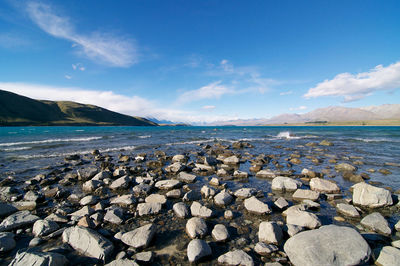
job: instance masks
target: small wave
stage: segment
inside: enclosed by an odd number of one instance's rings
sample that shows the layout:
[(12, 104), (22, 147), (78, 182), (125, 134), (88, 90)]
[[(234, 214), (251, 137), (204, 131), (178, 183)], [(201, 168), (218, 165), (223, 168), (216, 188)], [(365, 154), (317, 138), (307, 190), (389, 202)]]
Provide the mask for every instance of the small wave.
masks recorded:
[(74, 130), (77, 132), (84, 132), (86, 130), (80, 129), (78, 130)]
[(76, 142), (87, 141), (98, 140), (102, 138), (103, 137), (88, 137), (84, 138), (76, 138), (58, 139), (51, 139), (36, 141), (19, 142), (1, 143), (0, 142), (0, 147), (9, 146), (25, 145), (30, 144), (41, 144), (45, 143), (64, 142)]
[(164, 144), (167, 146), (178, 145), (182, 145), (199, 144), (211, 142), (217, 142), (215, 141), (222, 142), (228, 142), (232, 143), (236, 141), (227, 139), (220, 138), (214, 138), (210, 139), (200, 140), (187, 141), (171, 143)]
[(373, 142), (400, 142), (400, 140), (396, 139), (398, 140), (391, 138), (353, 138), (353, 140), (364, 142), (368, 142), (366, 143)]
[(296, 136), (290, 132), (288, 131), (282, 131), (284, 132), (280, 132), (276, 137), (282, 139), (300, 139), (301, 137)]
[(8, 148), (0, 149), (3, 151), (9, 152), (16, 151), (27, 150), (33, 148), (31, 147), (25, 146), (23, 147)]
[(142, 139), (151, 138), (151, 135), (145, 135), (141, 136), (138, 136), (138, 138)]

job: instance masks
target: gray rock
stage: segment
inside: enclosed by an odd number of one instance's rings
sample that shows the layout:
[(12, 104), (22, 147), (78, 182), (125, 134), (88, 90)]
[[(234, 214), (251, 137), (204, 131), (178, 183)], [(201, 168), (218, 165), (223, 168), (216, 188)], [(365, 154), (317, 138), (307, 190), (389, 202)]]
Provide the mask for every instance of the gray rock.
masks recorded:
[(302, 184), (300, 181), (287, 177), (281, 176), (276, 176), (272, 181), (271, 188), (272, 190), (285, 191), (294, 191), (299, 188)]
[(224, 218), (227, 219), (232, 219), (233, 217), (233, 212), (230, 210), (226, 210), (224, 213)]
[(341, 213), (346, 216), (353, 217), (359, 217), (360, 215), (356, 208), (352, 205), (348, 204), (340, 203), (336, 206), (337, 211)]
[(216, 193), (215, 189), (207, 186), (205, 184), (201, 189), (201, 196), (202, 194), (204, 198), (207, 198), (214, 197)]
[(106, 266), (139, 266), (139, 264), (137, 264), (134, 260), (126, 259), (116, 259), (107, 264), (104, 265)]
[(258, 242), (255, 247), (254, 250), (256, 253), (262, 256), (270, 255), (270, 254), (279, 250), (277, 246), (272, 244), (267, 244), (262, 242)]
[(179, 187), (181, 184), (181, 182), (177, 180), (160, 180), (162, 181), (158, 181), (155, 185), (156, 188), (161, 189), (169, 190), (172, 189)]
[(306, 211), (295, 210), (287, 213), (287, 218), (286, 216), (287, 224), (299, 225), (297, 226), (305, 227), (310, 229), (314, 229), (320, 226), (321, 226), (321, 222), (318, 217), (314, 214)]
[(63, 242), (67, 243), (78, 252), (86, 256), (91, 257), (105, 261), (109, 259), (113, 251), (114, 247), (111, 241), (106, 238), (95, 231), (94, 230), (77, 226), (73, 226), (75, 227), (70, 227), (64, 230), (62, 237)]
[(86, 181), (92, 178), (99, 172), (97, 168), (91, 167), (87, 167), (89, 168), (85, 168), (77, 170), (78, 178), (78, 179), (82, 181)]
[(247, 253), (242, 250), (234, 250), (226, 253), (218, 257), (218, 263), (222, 264), (233, 265), (253, 266), (254, 264), (253, 260)]
[(80, 200), (79, 204), (83, 206), (96, 204), (98, 201), (99, 200), (98, 197), (91, 195), (89, 195), (84, 197)]
[(40, 237), (45, 236), (59, 229), (59, 227), (57, 223), (53, 221), (49, 220), (38, 220), (34, 223), (32, 231), (33, 233), (36, 237)]
[(347, 163), (342, 163), (335, 165), (335, 170), (339, 172), (354, 172), (358, 169), (356, 167)]
[(114, 207), (107, 210), (107, 211), (103, 218), (104, 220), (113, 224), (119, 225), (124, 222), (123, 217), (124, 214), (123, 209), (122, 209), (118, 207)]
[(150, 263), (153, 259), (153, 253), (152, 251), (148, 251), (146, 252), (142, 252), (135, 254), (135, 259), (139, 262), (146, 263)]
[(340, 189), (337, 184), (327, 180), (319, 178), (312, 178), (309, 183), (311, 190), (312, 190), (325, 193), (337, 193), (341, 190)]
[(182, 191), (179, 189), (174, 189), (172, 190), (171, 190), (166, 193), (166, 197), (169, 198), (179, 199), (182, 195)]
[(387, 236), (391, 235), (391, 229), (387, 221), (380, 213), (376, 212), (375, 212), (368, 215), (362, 219), (360, 223), (365, 227), (379, 233)]
[(396, 226), (394, 226), (396, 231), (400, 231), (400, 220), (394, 225)]
[(28, 211), (19, 211), (9, 216), (2, 221), (0, 225), (0, 232), (5, 231), (13, 230), (14, 229), (18, 229), (32, 224), (36, 221), (40, 219), (38, 216), (30, 214), (30, 212)]
[(201, 199), (201, 195), (198, 191), (194, 190), (190, 190), (186, 193), (185, 194), (182, 199), (184, 201), (192, 201), (199, 200)]
[(165, 171), (169, 173), (177, 173), (184, 170), (185, 168), (185, 167), (182, 163), (178, 162), (175, 162), (170, 165), (166, 167), (165, 166)]
[(270, 222), (264, 221), (266, 222), (261, 222), (259, 226), (258, 237), (261, 242), (276, 244), (280, 244), (283, 238), (283, 234), (281, 229), (279, 225), (275, 222)]
[(148, 203), (155, 203), (164, 204), (168, 201), (167, 200), (166, 196), (159, 194), (152, 194), (150, 195), (145, 198), (145, 202)]
[(244, 179), (248, 178), (248, 173), (243, 171), (235, 170), (233, 175), (235, 179), (236, 178), (239, 179)]
[(31, 211), (36, 209), (37, 203), (34, 201), (18, 201), (13, 203), (13, 206), (20, 211), (26, 210), (30, 210)]
[(276, 175), (273, 171), (265, 169), (266, 170), (261, 170), (256, 173), (256, 177), (261, 178), (275, 178), (276, 176)]
[(320, 204), (311, 200), (306, 199), (301, 202), (306, 205), (307, 209), (316, 209), (320, 208)]
[(110, 200), (110, 204), (115, 204), (123, 206), (128, 206), (133, 204), (136, 203), (136, 200), (134, 196), (130, 194), (125, 194), (127, 195), (123, 195), (115, 197)]
[(387, 246), (383, 247), (379, 254), (379, 255), (375, 263), (378, 265), (385, 266), (389, 266), (400, 265), (400, 250), (396, 248), (390, 246)]
[(211, 234), (213, 238), (216, 242), (222, 242), (226, 241), (229, 237), (229, 233), (226, 227), (222, 224), (218, 224), (216, 225), (215, 225), (213, 230), (212, 230)]
[(125, 175), (113, 181), (110, 185), (110, 189), (124, 189), (128, 187), (131, 181), (131, 178), (129, 176)]
[(124, 243), (134, 248), (143, 248), (148, 246), (153, 238), (156, 232), (156, 227), (154, 224), (150, 223), (150, 224), (145, 225), (138, 228), (132, 231), (123, 234), (121, 240)]
[(266, 214), (271, 213), (271, 211), (268, 205), (262, 202), (255, 197), (254, 196), (250, 198), (249, 198), (244, 201), (244, 206), (246, 209), (248, 211), (252, 213), (261, 214)]
[(281, 197), (277, 199), (274, 203), (275, 206), (282, 210), (287, 207), (289, 206), (289, 204), (286, 200), (285, 198)]
[(24, 199), (25, 201), (29, 201), (38, 202), (43, 200), (44, 199), (44, 195), (40, 193), (30, 190), (31, 191), (29, 191), (24, 195)]
[(393, 202), (390, 191), (383, 188), (378, 188), (363, 182), (356, 184), (352, 186), (353, 190), (353, 202), (354, 204), (372, 208), (382, 207), (385, 206), (389, 206), (393, 204)]
[(178, 162), (183, 163), (187, 162), (187, 157), (185, 155), (179, 154), (178, 155), (174, 155), (172, 158), (172, 161), (173, 163)]
[(364, 239), (355, 229), (348, 227), (332, 225), (327, 225), (318, 229), (302, 232), (295, 235), (287, 240), (284, 246), (284, 250), (291, 262), (295, 265), (358, 265), (368, 262), (371, 252), (370, 248)]
[(189, 242), (187, 249), (187, 255), (190, 263), (191, 262), (195, 262), (203, 258), (211, 255), (212, 253), (210, 246), (204, 240), (198, 239), (194, 239)]
[(227, 190), (222, 190), (221, 192), (216, 195), (215, 195), (214, 199), (214, 203), (217, 205), (221, 206), (225, 206), (229, 204), (233, 201), (233, 197), (227, 192), (225, 191)]
[(101, 171), (93, 177), (92, 180), (98, 180), (100, 181), (104, 179), (110, 178), (112, 177), (112, 173), (108, 171)]
[(213, 211), (205, 206), (202, 205), (198, 202), (194, 201), (191, 206), (190, 209), (191, 213), (193, 216), (197, 216), (203, 218), (210, 218), (212, 215), (213, 217)]
[(162, 204), (158, 203), (141, 203), (137, 205), (137, 209), (139, 216), (150, 215), (158, 214), (161, 210), (162, 208)]
[(104, 182), (99, 180), (87, 180), (82, 186), (83, 191), (88, 192), (92, 192), (104, 185)]
[(78, 219), (84, 216), (89, 216), (94, 213), (94, 211), (91, 207), (87, 206), (85, 206), (80, 209), (68, 215), (71, 216), (75, 219)]
[(198, 237), (202, 237), (206, 235), (208, 230), (207, 228), (207, 224), (205, 222), (202, 218), (194, 217), (190, 219), (189, 219), (186, 224), (186, 231), (189, 236), (189, 237), (193, 239)]
[(35, 247), (43, 243), (44, 240), (38, 237), (36, 237), (32, 239), (29, 243), (29, 247)]
[(240, 161), (238, 157), (234, 155), (229, 157), (228, 157), (224, 159), (223, 158), (223, 163), (227, 165), (234, 165), (239, 164)]
[(137, 196), (147, 196), (150, 192), (153, 186), (145, 183), (140, 183), (140, 184), (135, 186), (132, 188), (132, 192)]
[(67, 217), (60, 214), (54, 213), (53, 213), (49, 215), (44, 219), (46, 220), (53, 221), (57, 223), (67, 223), (69, 221)]
[(12, 205), (7, 203), (0, 202), (0, 218), (8, 216), (18, 211), (18, 209)]
[(196, 180), (196, 175), (190, 174), (186, 172), (180, 172), (177, 177), (178, 179), (179, 180), (185, 183), (194, 183)]
[(189, 210), (185, 203), (181, 202), (180, 202), (173, 204), (173, 210), (177, 217), (181, 218), (185, 218), (189, 216)]
[(17, 253), (15, 257), (8, 266), (25, 266), (29, 265), (46, 266), (59, 266), (66, 265), (68, 264), (68, 260), (62, 255), (57, 253), (46, 252), (42, 252), (26, 251), (28, 252), (23, 252)]
[(290, 224), (286, 224), (284, 227), (284, 229), (291, 238), (293, 236), (300, 232), (305, 230), (305, 228), (301, 226)]
[(0, 252), (6, 252), (11, 250), (15, 248), (16, 244), (16, 242), (14, 239), (14, 234), (9, 232), (1, 232), (0, 235)]
[(316, 191), (309, 190), (303, 189), (297, 189), (293, 195), (292, 196), (293, 199), (297, 200), (301, 200), (308, 199), (313, 201), (317, 201), (319, 199), (320, 193)]
[(255, 195), (256, 191), (255, 189), (251, 188), (242, 188), (235, 191), (234, 196), (242, 199), (250, 198), (251, 196)]

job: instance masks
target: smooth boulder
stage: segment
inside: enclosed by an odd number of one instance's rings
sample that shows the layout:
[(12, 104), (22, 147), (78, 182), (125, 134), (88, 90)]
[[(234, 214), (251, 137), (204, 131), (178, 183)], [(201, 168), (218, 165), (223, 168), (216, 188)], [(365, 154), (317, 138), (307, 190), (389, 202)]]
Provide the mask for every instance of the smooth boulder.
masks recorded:
[(311, 190), (326, 193), (338, 193), (340, 190), (339, 186), (335, 183), (328, 180), (323, 179), (319, 178), (312, 178), (309, 183)]
[(252, 266), (254, 265), (254, 261), (253, 261), (252, 257), (242, 250), (234, 250), (226, 253), (218, 257), (218, 263), (222, 264), (231, 265), (235, 265)]
[(388, 236), (391, 234), (391, 229), (387, 221), (380, 213), (376, 212), (375, 212), (368, 215), (362, 219), (360, 223), (365, 227), (381, 234)]
[(156, 232), (156, 226), (151, 223), (140, 227), (136, 229), (123, 234), (121, 238), (121, 241), (127, 245), (128, 245), (134, 248), (140, 248), (147, 247), (150, 243), (154, 236)]
[(373, 208), (388, 206), (392, 205), (393, 203), (392, 197), (390, 191), (386, 189), (373, 186), (363, 182), (361, 182), (352, 186), (353, 190), (353, 203), (357, 205)]
[(198, 239), (194, 239), (189, 242), (187, 249), (187, 255), (190, 263), (191, 262), (195, 262), (203, 258), (211, 255), (212, 253), (210, 246), (204, 240)]
[(57, 253), (45, 252), (41, 252), (28, 251), (24, 252), (20, 252), (16, 254), (16, 255), (9, 265), (10, 266), (26, 266), (30, 265), (41, 266), (59, 266), (68, 265), (68, 260), (62, 255)]

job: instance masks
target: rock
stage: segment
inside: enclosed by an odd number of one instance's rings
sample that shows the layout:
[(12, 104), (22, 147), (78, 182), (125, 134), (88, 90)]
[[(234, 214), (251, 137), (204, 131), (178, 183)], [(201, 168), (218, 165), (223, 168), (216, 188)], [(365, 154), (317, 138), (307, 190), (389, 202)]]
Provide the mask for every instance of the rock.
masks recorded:
[(198, 202), (194, 201), (190, 207), (191, 213), (194, 216), (196, 216), (204, 218), (210, 218), (212, 215), (213, 217), (213, 211), (210, 209), (202, 205)]
[(214, 186), (220, 186), (221, 184), (218, 178), (214, 177), (209, 181), (210, 186), (211, 185)]
[(14, 239), (14, 234), (9, 232), (1, 232), (0, 235), (0, 252), (7, 252), (15, 248), (16, 244), (16, 242)]
[(86, 181), (92, 178), (98, 173), (98, 169), (94, 167), (87, 167), (89, 168), (85, 168), (77, 170), (78, 179), (82, 181)]
[(150, 215), (158, 214), (161, 210), (162, 208), (162, 204), (158, 203), (141, 203), (137, 205), (137, 209), (139, 216)]
[(335, 170), (339, 172), (354, 172), (358, 169), (356, 167), (347, 163), (342, 163), (335, 165)]
[(145, 183), (139, 183), (141, 184), (134, 186), (132, 189), (132, 193), (133, 191), (134, 195), (138, 197), (143, 196), (147, 196), (150, 192), (153, 186)]
[(138, 262), (145, 263), (150, 263), (153, 259), (153, 253), (152, 251), (148, 251), (146, 252), (142, 252), (135, 254), (135, 258)]
[(40, 237), (45, 236), (59, 229), (59, 227), (57, 223), (53, 221), (49, 220), (38, 220), (34, 223), (32, 231), (33, 233), (36, 237)]
[(38, 216), (30, 214), (30, 212), (28, 211), (19, 211), (7, 217), (1, 222), (0, 227), (0, 232), (5, 231), (7, 231), (21, 228), (32, 224), (41, 218), (38, 217)]
[(82, 190), (86, 192), (92, 192), (104, 185), (104, 183), (103, 181), (95, 180), (87, 180), (82, 186)]
[(314, 178), (316, 177), (316, 173), (314, 171), (304, 168), (301, 173), (303, 175), (306, 177), (310, 178)]
[(275, 178), (276, 176), (276, 175), (273, 171), (269, 170), (262, 170), (256, 173), (256, 177), (261, 178)]
[(214, 198), (214, 203), (217, 205), (221, 206), (225, 206), (229, 204), (233, 201), (233, 197), (227, 192), (225, 191), (227, 190), (222, 190), (221, 192), (217, 194)]
[(208, 230), (205, 222), (202, 218), (194, 217), (190, 219), (189, 219), (187, 223), (186, 224), (186, 231), (190, 238), (195, 239), (193, 238), (200, 237), (204, 237), (207, 233)]
[(234, 265), (253, 266), (254, 264), (253, 259), (245, 252), (242, 250), (234, 250), (226, 253), (218, 257), (218, 263), (223, 264), (230, 265)]
[(36, 237), (32, 239), (29, 243), (29, 247), (35, 247), (43, 243), (43, 239), (39, 238), (40, 237)]
[(400, 249), (400, 240), (395, 240), (397, 241), (392, 241), (391, 244), (392, 246), (397, 248)]
[(184, 170), (185, 168), (185, 167), (182, 163), (178, 162), (174, 162), (176, 163), (173, 163), (165, 168), (165, 171), (169, 173), (177, 173)]
[(252, 213), (261, 214), (267, 214), (271, 213), (271, 211), (268, 205), (262, 202), (255, 197), (254, 196), (250, 198), (249, 198), (244, 201), (244, 206), (246, 209), (248, 211)]
[(301, 202), (306, 205), (307, 209), (318, 209), (320, 208), (320, 204), (311, 200), (306, 199)]
[(327, 140), (322, 140), (319, 144), (319, 145), (324, 146), (333, 146), (333, 143)]
[(272, 190), (287, 191), (294, 191), (300, 187), (301, 187), (302, 183), (300, 181), (287, 177), (282, 176), (278, 176), (274, 178), (272, 182), (271, 187)]
[(284, 246), (284, 250), (293, 265), (356, 265), (367, 263), (371, 254), (371, 250), (367, 243), (359, 233), (355, 229), (348, 227), (332, 225), (328, 225), (314, 230), (302, 232), (295, 235), (287, 240)]
[(286, 224), (284, 227), (285, 230), (290, 237), (291, 237), (300, 232), (305, 230), (305, 228), (301, 226), (290, 224)]
[(47, 220), (53, 221), (57, 223), (67, 223), (69, 221), (68, 218), (68, 217), (55, 213), (53, 213), (51, 214), (44, 219)]
[(94, 258), (105, 261), (109, 259), (112, 253), (114, 248), (113, 244), (109, 240), (92, 229), (84, 228), (77, 226), (73, 226), (75, 227), (70, 227), (64, 230), (62, 237), (63, 242), (68, 243), (72, 248), (86, 256)]
[(173, 210), (176, 216), (180, 218), (185, 218), (189, 216), (189, 210), (185, 203), (181, 202), (180, 202), (173, 204)]
[(242, 188), (235, 191), (234, 196), (240, 198), (244, 199), (249, 198), (254, 195), (255, 195), (256, 191), (255, 189), (251, 188)]
[(177, 180), (160, 180), (162, 181), (158, 181), (155, 185), (156, 188), (161, 189), (169, 190), (172, 189), (179, 187), (181, 184), (181, 182)]
[(234, 165), (239, 164), (240, 161), (238, 157), (234, 155), (229, 157), (228, 157), (224, 159), (223, 158), (223, 163), (227, 165)]
[(187, 255), (190, 263), (191, 262), (195, 262), (203, 258), (211, 255), (212, 253), (210, 246), (204, 240), (198, 239), (194, 239), (189, 242), (187, 249)]
[(217, 172), (217, 176), (219, 177), (223, 177), (228, 176), (228, 172), (224, 169), (218, 169)]
[(158, 203), (163, 205), (164, 204), (168, 201), (167, 200), (166, 196), (159, 194), (152, 194), (150, 195), (145, 198), (145, 202), (148, 203)]
[(120, 189), (124, 189), (128, 188), (129, 185), (131, 181), (131, 178), (129, 176), (125, 175), (113, 181), (110, 185), (110, 189), (115, 189), (113, 190)]
[(279, 250), (277, 246), (272, 244), (267, 244), (262, 242), (258, 242), (255, 247), (254, 250), (256, 253), (262, 256), (265, 256), (270, 254)]
[(400, 220), (394, 225), (396, 226), (394, 226), (396, 231), (400, 231)]
[(139, 266), (139, 264), (137, 264), (134, 260), (126, 259), (116, 259), (107, 264), (104, 265), (106, 266)]
[(208, 198), (213, 197), (216, 193), (215, 189), (212, 188), (205, 185), (201, 188), (201, 191), (200, 191), (204, 198)]
[(233, 212), (230, 210), (226, 210), (224, 213), (224, 218), (227, 219), (232, 219), (233, 217)]
[(201, 199), (201, 195), (198, 191), (192, 190), (190, 190), (186, 193), (185, 194), (182, 199), (184, 201), (192, 201), (199, 200)]
[(261, 242), (276, 244), (279, 245), (283, 238), (283, 234), (281, 229), (279, 225), (275, 222), (261, 222), (259, 226), (258, 237)]
[(380, 213), (376, 212), (375, 212), (368, 215), (362, 219), (360, 223), (365, 227), (381, 234), (389, 236), (391, 235), (391, 230), (387, 221)]
[(383, 188), (379, 188), (362, 182), (356, 184), (352, 186), (353, 190), (353, 202), (354, 204), (372, 208), (374, 208), (393, 205), (392, 197), (390, 191)]
[(337, 184), (327, 180), (319, 178), (312, 178), (310, 181), (310, 186), (311, 190), (326, 193), (337, 193), (341, 190), (340, 189)]
[(289, 206), (289, 204), (286, 200), (285, 198), (281, 197), (277, 199), (274, 203), (274, 205), (278, 208), (282, 210), (287, 207)]
[(178, 155), (174, 155), (172, 158), (172, 162), (175, 163), (175, 162), (186, 163), (187, 161), (187, 157), (185, 155), (179, 154)]
[(7, 203), (0, 202), (0, 218), (8, 216), (18, 211), (18, 209), (12, 205)]
[(24, 196), (24, 200), (27, 201), (40, 202), (44, 200), (44, 195), (40, 193), (33, 191), (31, 191), (31, 190), (27, 192)]
[(297, 226), (305, 227), (310, 229), (314, 229), (320, 226), (321, 226), (321, 222), (318, 217), (314, 214), (309, 212), (297, 210), (294, 210), (287, 213), (287, 218), (286, 216), (287, 224), (299, 225)]
[(241, 171), (237, 170), (235, 170), (233, 176), (235, 177), (233, 178), (240, 179), (247, 179), (248, 177), (248, 173), (246, 172)]
[(45, 252), (41, 252), (27, 251), (25, 252), (21, 252), (17, 253), (15, 257), (8, 266), (25, 266), (29, 265), (48, 266), (59, 266), (66, 265), (68, 264), (68, 260), (62, 255), (57, 253)]
[(37, 205), (35, 201), (17, 201), (19, 202), (14, 202), (13, 205), (17, 210), (21, 211), (26, 210), (30, 211), (35, 210)]
[(390, 246), (387, 246), (383, 247), (379, 254), (379, 255), (375, 263), (378, 265), (385, 266), (389, 266), (400, 265), (400, 250), (396, 248)]
[(81, 208), (81, 209), (74, 212), (70, 214), (69, 215), (76, 219), (78, 219), (86, 215), (87, 216), (89, 216), (94, 213), (94, 210), (88, 206), (85, 206)]
[(179, 189), (174, 189), (172, 190), (171, 190), (166, 193), (166, 197), (169, 198), (179, 199), (182, 195), (182, 191)]
[(91, 180), (97, 180), (101, 181), (101, 180), (110, 178), (112, 177), (112, 173), (108, 171), (100, 171), (99, 173), (94, 176)]
[(127, 195), (123, 195), (115, 197), (110, 200), (110, 204), (115, 204), (123, 206), (128, 206), (133, 204), (136, 203), (136, 200), (134, 196), (130, 194), (125, 194)]
[(293, 195), (292, 196), (293, 199), (296, 200), (301, 200), (308, 199), (314, 201), (318, 200), (319, 199), (320, 193), (316, 191), (309, 190), (303, 189), (297, 189)]
[(216, 225), (215, 225), (213, 230), (212, 230), (211, 234), (213, 238), (216, 242), (222, 242), (226, 241), (229, 237), (229, 233), (226, 227), (222, 224), (218, 224)]
[(348, 204), (340, 203), (336, 205), (336, 207), (337, 211), (341, 213), (346, 216), (353, 217), (359, 217), (360, 215), (356, 208), (352, 205)]
[(99, 200), (98, 197), (91, 195), (89, 195), (84, 197), (79, 201), (81, 202), (79, 202), (81, 206), (92, 205), (96, 204), (98, 201)]
[(96, 226), (92, 219), (91, 218), (87, 216), (84, 216), (78, 220), (77, 226), (88, 228), (95, 228)]
[(196, 180), (196, 175), (190, 174), (186, 172), (180, 172), (177, 177), (179, 181), (181, 181), (185, 183), (194, 183)]
[(113, 224), (119, 225), (124, 222), (123, 217), (123, 211), (121, 208), (117, 207), (114, 206), (108, 210), (107, 211), (103, 219), (108, 222), (109, 222)]
[(154, 224), (150, 223), (150, 224), (145, 225), (138, 228), (132, 231), (123, 234), (121, 240), (124, 243), (134, 248), (143, 248), (148, 246), (153, 238), (156, 232), (156, 227)]

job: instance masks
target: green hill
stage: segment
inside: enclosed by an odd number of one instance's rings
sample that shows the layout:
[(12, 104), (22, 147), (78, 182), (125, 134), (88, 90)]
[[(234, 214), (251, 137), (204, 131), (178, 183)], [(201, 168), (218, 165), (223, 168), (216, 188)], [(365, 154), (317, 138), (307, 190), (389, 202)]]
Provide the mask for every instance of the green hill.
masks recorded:
[(36, 100), (6, 91), (0, 89), (0, 126), (62, 126), (69, 125), (73, 126), (80, 125), (91, 126), (89, 125), (110, 126), (115, 125), (138, 126), (157, 126), (157, 124), (144, 118), (125, 115), (102, 108), (97, 106), (65, 101), (48, 101)]

